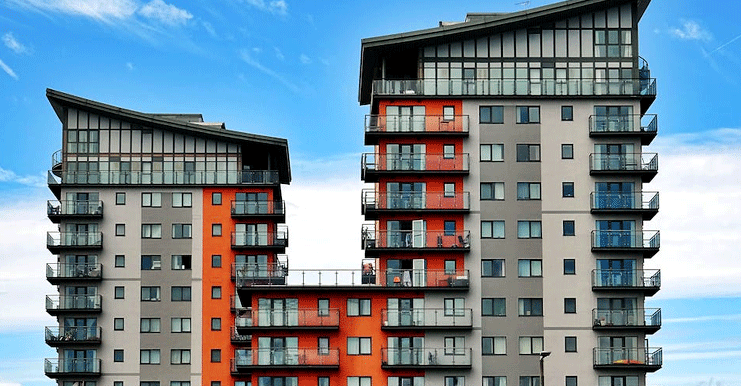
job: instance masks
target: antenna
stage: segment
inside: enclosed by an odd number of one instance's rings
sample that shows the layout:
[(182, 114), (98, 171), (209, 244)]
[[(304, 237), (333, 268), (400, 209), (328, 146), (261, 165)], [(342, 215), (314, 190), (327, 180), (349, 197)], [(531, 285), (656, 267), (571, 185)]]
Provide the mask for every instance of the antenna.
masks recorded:
[(518, 5), (524, 8), (528, 8), (530, 4), (531, 1), (529, 0), (525, 0), (514, 4), (517, 5)]

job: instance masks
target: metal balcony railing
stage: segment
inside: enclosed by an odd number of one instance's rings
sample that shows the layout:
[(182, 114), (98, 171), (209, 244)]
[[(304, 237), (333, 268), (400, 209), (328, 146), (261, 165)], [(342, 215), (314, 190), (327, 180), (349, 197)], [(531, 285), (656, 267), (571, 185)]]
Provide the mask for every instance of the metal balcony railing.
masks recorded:
[(52, 154), (52, 161), (51, 166), (52, 164), (52, 170), (56, 170), (61, 168), (62, 164), (62, 151), (61, 149), (56, 151)]
[(101, 359), (86, 358), (78, 359), (77, 358), (73, 359), (66, 358), (64, 359), (50, 358), (44, 360), (44, 371), (47, 376), (53, 378), (68, 375), (87, 375), (91, 376), (100, 375), (101, 371)]
[(47, 232), (47, 248), (51, 249), (74, 248), (102, 248), (102, 244), (103, 236), (102, 232)]
[(362, 208), (364, 213), (381, 210), (388, 211), (466, 211), (470, 209), (470, 192), (379, 192), (374, 189), (365, 189), (361, 192), (362, 198)]
[(231, 332), (231, 340), (232, 344), (237, 345), (243, 346), (246, 345), (250, 345), (252, 340), (252, 335), (250, 334), (240, 334), (235, 328), (235, 330)]
[(237, 349), (232, 362), (233, 370), (240, 371), (241, 369), (270, 368), (335, 368), (339, 367), (339, 349), (333, 348), (324, 348), (314, 347), (312, 348), (291, 348), (279, 349), (265, 348)]
[(662, 367), (663, 357), (662, 348), (641, 347), (639, 348), (594, 348), (594, 368), (640, 368), (646, 370), (657, 370)]
[(231, 212), (232, 216), (251, 216), (270, 215), (285, 216), (285, 201), (231, 201)]
[(121, 185), (212, 185), (233, 184), (256, 185), (275, 185), (280, 183), (278, 171), (266, 170), (228, 171), (170, 171), (154, 172), (126, 171), (79, 171), (59, 170), (53, 169), (51, 173), (61, 178), (60, 184)]
[(625, 115), (590, 115), (589, 121), (590, 134), (625, 134), (648, 135), (656, 135), (658, 127), (657, 119), (657, 115), (653, 114), (640, 115), (638, 114), (627, 114)]
[(339, 328), (340, 322), (339, 323), (340, 315), (339, 309), (321, 309), (316, 308), (312, 309), (274, 310), (271, 309), (265, 310), (258, 309), (249, 311), (235, 319), (235, 325), (237, 329), (264, 329), (275, 328), (288, 330), (305, 328), (312, 329), (335, 329)]
[(382, 329), (426, 328), (432, 329), (437, 328), (452, 329), (472, 327), (472, 309), (468, 308), (442, 309), (443, 308), (425, 308), (421, 309), (381, 309), (382, 325)]
[(288, 261), (286, 255), (276, 255), (273, 262), (264, 264), (256, 263), (241, 262), (233, 263), (231, 267), (231, 276), (234, 280), (238, 277), (242, 280), (251, 280), (255, 281), (268, 280), (284, 280), (288, 273)]
[(48, 313), (53, 314), (65, 311), (76, 312), (101, 312), (102, 295), (46, 295), (46, 309)]
[(45, 342), (51, 346), (82, 344), (97, 344), (101, 342), (102, 331), (101, 327), (68, 327), (50, 326), (45, 328)]
[(633, 96), (656, 97), (656, 78), (617, 79), (613, 80), (591, 79), (451, 79), (373, 80), (373, 95), (426, 96), (555, 96)]
[(397, 134), (410, 133), (414, 134), (425, 133), (468, 133), (469, 129), (469, 115), (456, 115), (452, 116), (436, 115), (366, 115), (364, 125), (366, 134), (377, 133), (390, 133)]
[(361, 269), (355, 270), (348, 269), (326, 270), (307, 269), (309, 270), (290, 270), (283, 283), (276, 283), (272, 281), (264, 281), (242, 280), (237, 276), (237, 289), (244, 289), (254, 287), (258, 288), (268, 286), (275, 290), (281, 289), (292, 290), (299, 288), (322, 289), (320, 288), (335, 289), (340, 288), (349, 290), (355, 287), (365, 289), (396, 289), (400, 290), (421, 289), (467, 290), (469, 286), (469, 270), (459, 269), (454, 271), (434, 270), (395, 269), (366, 271)]
[(362, 230), (362, 248), (367, 251), (376, 250), (400, 250), (433, 249), (445, 250), (450, 249), (463, 249), (468, 250), (470, 247), (470, 234), (469, 230), (455, 231), (391, 230), (375, 230), (374, 225), (365, 225)]
[(590, 194), (592, 211), (608, 211), (612, 212), (625, 211), (658, 211), (659, 207), (659, 192), (632, 191), (634, 192), (621, 192), (617, 193), (611, 192), (593, 192)]
[(231, 244), (232, 248), (273, 247), (280, 248), (284, 248), (288, 246), (288, 228), (285, 226), (278, 226), (276, 231), (261, 232), (257, 231), (253, 232), (232, 232), (231, 237)]
[(592, 153), (590, 156), (590, 171), (595, 172), (658, 172), (658, 155), (655, 153), (632, 153), (612, 154)]
[(472, 348), (388, 348), (384, 347), (381, 349), (382, 359), (382, 367), (387, 368), (462, 368), (471, 367), (472, 363)]
[(411, 154), (387, 153), (381, 154), (371, 153), (362, 153), (361, 165), (363, 173), (382, 172), (413, 173), (434, 172), (469, 172), (469, 153), (432, 154), (432, 153)]
[(661, 327), (661, 308), (638, 308), (636, 309), (613, 309), (609, 310), (599, 309), (593, 309), (593, 325), (594, 329), (629, 328), (643, 328), (655, 331)]
[(651, 230), (636, 231), (624, 230), (594, 230), (592, 233), (592, 250), (658, 250), (660, 247), (660, 235), (659, 231)]
[(66, 279), (73, 280), (102, 280), (102, 264), (77, 264), (55, 263), (48, 263), (46, 266), (46, 276), (48, 281), (53, 282), (60, 282)]
[(592, 271), (592, 285), (593, 289), (613, 290), (619, 289), (638, 290), (645, 289), (657, 291), (661, 285), (661, 274), (660, 270), (621, 269), (596, 269)]
[(49, 200), (47, 203), (47, 215), (51, 218), (59, 218), (63, 216), (76, 217), (102, 217), (103, 213), (103, 202), (98, 200), (93, 201), (83, 200), (64, 200), (60, 201), (54, 200)]

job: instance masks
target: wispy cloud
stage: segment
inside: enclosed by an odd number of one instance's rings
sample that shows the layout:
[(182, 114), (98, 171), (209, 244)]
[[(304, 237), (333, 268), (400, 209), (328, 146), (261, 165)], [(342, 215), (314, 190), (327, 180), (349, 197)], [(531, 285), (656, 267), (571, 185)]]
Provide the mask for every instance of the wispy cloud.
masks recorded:
[(262, 64), (250, 54), (250, 51), (246, 49), (243, 49), (240, 54), (242, 60), (249, 65), (263, 73), (277, 80), (292, 91), (296, 93), (300, 93), (300, 88), (296, 85), (290, 81), (283, 75), (277, 72), (272, 69), (267, 67)]
[(31, 53), (30, 49), (18, 41), (15, 37), (12, 32), (8, 32), (2, 36), (2, 40), (6, 47), (7, 47), (17, 54), (29, 54)]
[(663, 321), (665, 323), (691, 323), (696, 322), (719, 321), (728, 321), (741, 320), (741, 314), (732, 314), (730, 315), (710, 315), (693, 317), (677, 318), (664, 318)]
[(126, 62), (126, 67), (129, 71), (133, 71), (135, 68), (134, 64), (131, 62)]
[(192, 14), (186, 10), (179, 8), (172, 4), (168, 4), (161, 0), (153, 0), (140, 8), (137, 12), (144, 17), (157, 20), (165, 24), (173, 26), (178, 26), (186, 24), (189, 20), (193, 18)]
[(3, 71), (11, 77), (16, 80), (18, 80), (18, 77), (16, 73), (6, 64), (1, 60), (0, 61), (0, 69), (1, 67)]
[(79, 0), (75, 1), (63, 0), (9, 0), (10, 3), (22, 7), (40, 12), (56, 12), (73, 15), (88, 17), (103, 23), (112, 24), (123, 19), (131, 17), (137, 9), (137, 3), (131, 0)]
[(202, 21), (201, 24), (206, 31), (210, 36), (215, 38), (218, 36), (215, 29), (211, 23), (204, 21)]
[[(0, 183), (15, 183), (29, 186), (38, 187), (44, 187), (46, 182), (44, 178), (40, 176), (21, 176), (10, 170), (4, 169), (0, 166)], [(0, 65), (2, 65), (1, 61)]]
[(724, 43), (719, 46), (708, 53), (708, 55), (712, 54), (722, 49), (739, 39), (741, 39), (741, 34)]
[(247, 3), (260, 10), (280, 15), (287, 15), (288, 5), (284, 0), (275, 0), (266, 2), (265, 0), (246, 0), (246, 4)]
[(299, 58), (301, 63), (305, 65), (311, 64), (312, 63), (312, 59), (308, 56), (305, 54), (301, 54)]
[(284, 55), (278, 47), (274, 47), (275, 55), (277, 59), (281, 60), (281, 61), (285, 59), (285, 57)]
[(670, 34), (684, 40), (691, 40), (708, 41), (712, 40), (712, 34), (703, 28), (701, 26), (697, 21), (691, 20), (683, 20), (681, 27), (674, 27), (669, 30)]

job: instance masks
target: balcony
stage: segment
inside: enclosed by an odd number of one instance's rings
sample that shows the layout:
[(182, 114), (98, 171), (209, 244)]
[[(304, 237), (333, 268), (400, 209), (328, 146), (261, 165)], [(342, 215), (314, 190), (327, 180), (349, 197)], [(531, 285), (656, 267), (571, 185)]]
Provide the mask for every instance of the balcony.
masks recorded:
[(445, 231), (403, 230), (376, 230), (374, 225), (371, 224), (363, 226), (361, 238), (362, 242), (361, 247), (366, 251), (366, 255), (382, 252), (414, 252), (429, 251), (466, 252), (470, 250), (470, 232), (466, 230), (453, 232)]
[(469, 192), (382, 192), (378, 192), (373, 189), (365, 189), (361, 192), (362, 198), (362, 212), (367, 220), (375, 220), (382, 214), (462, 213), (467, 213), (470, 209), (470, 196)]
[(589, 117), (590, 137), (615, 137), (619, 138), (628, 137), (640, 137), (642, 146), (650, 144), (657, 134), (657, 116), (653, 114), (645, 115), (628, 115), (606, 116), (593, 115)]
[(102, 249), (103, 234), (100, 232), (47, 232), (47, 248), (52, 254), (57, 254), (65, 250), (91, 250)]
[(620, 230), (596, 230), (592, 232), (592, 252), (637, 252), (642, 253), (644, 258), (650, 258), (658, 252), (660, 245), (660, 235), (659, 231), (647, 230), (640, 231)]
[(606, 270), (596, 269), (592, 271), (592, 290), (596, 292), (636, 291), (642, 292), (648, 296), (653, 295), (660, 289), (661, 283), (661, 279), (660, 270), (642, 270), (620, 269), (610, 269)]
[(311, 348), (296, 348), (274, 349), (269, 348), (237, 349), (232, 364), (232, 371), (237, 373), (248, 372), (251, 370), (269, 370), (273, 369), (290, 370), (331, 370), (339, 368), (339, 349), (321, 349), (317, 347)]
[(277, 255), (275, 263), (264, 264), (244, 263), (235, 263), (232, 265), (231, 272), (232, 279), (236, 281), (238, 280), (243, 283), (281, 285), (285, 285), (288, 272), (288, 264), (286, 255)]
[(285, 201), (231, 201), (231, 217), (236, 219), (249, 218), (269, 218), (273, 219), (277, 222), (285, 222)]
[(306, 330), (339, 330), (340, 321), (340, 314), (338, 309), (316, 309), (270, 310), (251, 310), (236, 318), (235, 323), (235, 327), (240, 334), (244, 334), (252, 331), (279, 330), (283, 331)]
[(381, 309), (382, 322), (381, 329), (386, 330), (432, 330), (436, 329), (449, 330), (468, 330), (472, 329), (472, 309), (446, 309), (425, 308), (421, 309), (410, 309), (406, 310), (394, 309)]
[(650, 192), (634, 191), (632, 192), (622, 192), (618, 193), (606, 192), (592, 192), (590, 196), (591, 200), (591, 213), (596, 214), (641, 214), (644, 220), (650, 220), (658, 213), (659, 207), (659, 192)]
[(288, 228), (285, 226), (279, 226), (276, 231), (258, 232), (260, 231), (250, 232), (232, 232), (231, 237), (231, 249), (271, 249), (279, 251), (279, 253), (285, 252), (285, 249), (288, 245)]
[(101, 343), (101, 337), (102, 331), (101, 327), (67, 327), (61, 328), (57, 326), (52, 326), (48, 327), (45, 327), (45, 340), (48, 345), (52, 347), (71, 346), (98, 345)]
[(54, 263), (50, 263), (46, 265), (46, 278), (51, 284), (56, 285), (67, 282), (90, 281), (98, 281), (102, 280), (102, 264), (76, 264)]
[(381, 349), (383, 369), (416, 369), (420, 370), (431, 369), (467, 369), (471, 368), (472, 362), (472, 348), (387, 348), (385, 347)]
[(65, 185), (193, 185), (197, 186), (212, 185), (228, 185), (275, 186), (280, 183), (278, 171), (266, 170), (225, 171), (221, 172), (213, 171), (164, 171), (160, 172), (120, 171), (74, 171), (64, 170), (60, 167), (49, 171), (48, 182), (50, 186)]
[(46, 298), (46, 309), (49, 314), (53, 316), (64, 314), (78, 314), (99, 313), (103, 310), (101, 306), (102, 300), (101, 295), (48, 295)]
[(590, 175), (619, 176), (640, 176), (643, 182), (649, 182), (655, 177), (658, 172), (658, 155), (655, 153), (636, 153), (608, 154), (594, 153), (590, 155)]
[(247, 310), (247, 307), (243, 306), (241, 303), (239, 296), (235, 295), (231, 295), (230, 298), (230, 310), (232, 313), (236, 313), (240, 314)]
[(627, 309), (609, 310), (593, 309), (593, 330), (598, 331), (624, 331), (626, 330), (639, 331), (649, 334), (657, 332), (661, 326), (661, 309), (657, 308), (651, 308), (647, 309)]
[(235, 330), (231, 332), (231, 338), (230, 338), (232, 345), (239, 346), (251, 346), (252, 340), (252, 335), (250, 334), (242, 334)]
[(50, 200), (47, 203), (47, 214), (50, 220), (54, 223), (59, 223), (63, 218), (68, 219), (100, 219), (103, 215), (103, 201), (66, 200), (62, 201)]
[(268, 282), (256, 282), (249, 280), (242, 280), (238, 273), (236, 285), (239, 295), (246, 295), (253, 291), (267, 290), (274, 291), (323, 290), (335, 291), (339, 290), (382, 291), (414, 291), (418, 290), (431, 291), (467, 291), (469, 287), (469, 270), (459, 269), (455, 271), (435, 270), (394, 269), (365, 271), (365, 270), (339, 269), (335, 270), (290, 270), (286, 280), (285, 284), (275, 284)]
[(365, 145), (378, 145), (378, 140), (382, 137), (419, 136), (429, 135), (436, 136), (455, 136), (464, 137), (468, 136), (469, 130), (469, 115), (463, 115), (446, 116), (440, 115), (394, 115), (390, 116), (384, 115), (366, 115), (364, 124), (365, 132)]
[(47, 377), (52, 378), (90, 377), (96, 377), (101, 375), (101, 359), (88, 358), (76, 359), (71, 359), (67, 358), (63, 359), (52, 358), (44, 360), (44, 371)]
[(405, 153), (403, 154), (395, 153), (387, 154), (363, 153), (361, 161), (361, 178), (366, 182), (377, 182), (381, 176), (416, 175), (424, 175), (439, 174), (447, 176), (454, 175), (467, 175), (469, 172), (469, 153), (431, 154), (424, 153), (418, 154)]
[(61, 149), (56, 151), (52, 154), (52, 167), (50, 171), (55, 175), (57, 176), (61, 176), (62, 164), (62, 151)]
[(626, 371), (637, 370), (651, 372), (659, 370), (662, 366), (663, 357), (662, 348), (653, 348), (647, 347), (645, 348), (595, 348), (593, 356), (594, 360), (593, 367), (600, 370), (619, 370)]

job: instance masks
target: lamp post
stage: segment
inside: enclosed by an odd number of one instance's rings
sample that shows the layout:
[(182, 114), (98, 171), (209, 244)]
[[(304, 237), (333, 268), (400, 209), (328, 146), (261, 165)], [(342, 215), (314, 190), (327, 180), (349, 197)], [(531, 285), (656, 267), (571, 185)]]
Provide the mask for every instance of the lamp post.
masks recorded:
[(539, 362), (540, 366), (540, 386), (544, 386), (544, 359), (549, 356), (552, 352), (541, 351), (540, 354)]

